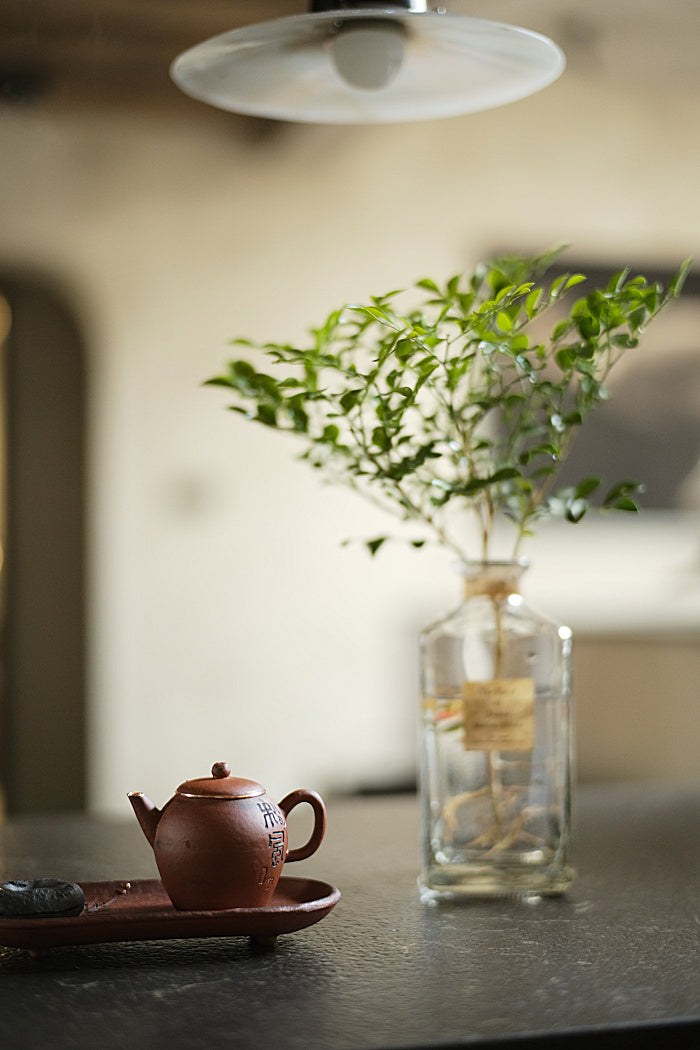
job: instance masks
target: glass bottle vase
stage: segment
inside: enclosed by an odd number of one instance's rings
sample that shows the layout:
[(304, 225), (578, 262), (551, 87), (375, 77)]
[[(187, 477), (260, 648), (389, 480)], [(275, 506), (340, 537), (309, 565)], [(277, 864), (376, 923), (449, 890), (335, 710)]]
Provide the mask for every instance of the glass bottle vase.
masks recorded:
[(526, 562), (483, 562), (464, 565), (464, 600), (456, 610), (426, 629), (421, 636), (422, 720), (421, 730), (422, 868), (419, 884), (423, 900), (457, 899), (462, 897), (537, 896), (563, 893), (572, 882), (571, 845), (571, 761), (572, 755), (571, 664), (572, 632), (528, 608), (520, 592), (520, 581)]

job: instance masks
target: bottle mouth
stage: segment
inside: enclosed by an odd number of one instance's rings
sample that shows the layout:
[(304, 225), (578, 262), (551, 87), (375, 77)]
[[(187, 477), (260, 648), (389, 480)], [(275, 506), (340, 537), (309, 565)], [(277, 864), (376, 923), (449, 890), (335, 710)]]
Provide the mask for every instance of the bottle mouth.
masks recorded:
[(517, 558), (487, 559), (482, 560), (470, 559), (455, 563), (455, 570), (465, 577), (486, 573), (507, 572), (521, 573), (530, 567), (530, 560), (524, 557)]
[(519, 581), (524, 571), (528, 568), (529, 562), (525, 559), (472, 561), (462, 563), (459, 567), (463, 578), (465, 598), (483, 596), (495, 600), (507, 600), (511, 595), (519, 593)]

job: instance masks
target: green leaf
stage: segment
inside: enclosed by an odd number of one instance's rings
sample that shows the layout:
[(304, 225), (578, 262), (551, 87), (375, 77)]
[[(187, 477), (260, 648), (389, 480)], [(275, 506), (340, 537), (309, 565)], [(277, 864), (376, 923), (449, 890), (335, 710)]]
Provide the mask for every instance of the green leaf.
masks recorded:
[(581, 335), (585, 339), (593, 339), (600, 334), (600, 322), (598, 318), (593, 316), (583, 316), (578, 319), (577, 327)]
[(343, 393), (343, 394), (339, 399), (339, 403), (344, 412), (348, 413), (357, 405), (360, 398), (361, 391), (358, 389), (353, 389), (351, 388)]
[(541, 456), (546, 456), (550, 458), (557, 459), (559, 455), (559, 451), (558, 447), (550, 443), (538, 445), (526, 450), (520, 455), (519, 460), (523, 465), (527, 465), (535, 458)]
[(506, 297), (510, 299), (514, 290), (514, 286), (512, 284), (508, 283), (498, 289), (494, 302), (497, 304), (501, 302)]
[(402, 293), (403, 289), (394, 289), (385, 293), (381, 296), (372, 296), (371, 299), (374, 304), (380, 306), (386, 303), (387, 299), (393, 298)]
[(565, 284), (565, 290), (568, 290), (573, 287), (587, 280), (586, 276), (582, 274), (572, 274), (568, 279)]
[(680, 295), (688, 275), (692, 266), (692, 259), (688, 258), (684, 260), (679, 269), (669, 283), (669, 294), (674, 297), (678, 297)]
[(639, 506), (635, 501), (628, 497), (621, 497), (612, 505), (612, 509), (628, 512), (636, 513), (639, 512)]
[(579, 482), (575, 489), (575, 498), (580, 499), (585, 499), (600, 487), (601, 479), (597, 477), (588, 476)]
[(465, 483), (454, 488), (454, 491), (463, 496), (469, 496), (501, 482), (520, 477), (520, 470), (511, 467), (501, 469), (486, 477), (472, 477)]
[(526, 297), (525, 305), (526, 315), (530, 321), (536, 315), (538, 305), (542, 296), (542, 288), (535, 287)]
[(321, 440), (326, 443), (331, 444), (336, 444), (338, 440), (340, 433), (338, 426), (334, 424), (327, 424), (323, 430)]
[(488, 480), (491, 483), (495, 483), (520, 477), (520, 471), (513, 467), (503, 467), (492, 474)]
[(389, 437), (384, 427), (375, 427), (372, 432), (372, 441), (374, 445), (382, 451), (388, 451), (391, 445)]
[[(631, 509), (638, 510), (637, 506), (632, 497), (644, 491), (644, 486), (636, 481), (630, 480), (624, 480), (617, 483), (611, 487), (604, 497), (602, 503), (603, 508), (610, 509)], [(633, 507), (619, 505), (628, 503)]]
[(256, 372), (253, 366), (246, 360), (235, 360), (230, 366), (232, 374), (236, 377), (241, 378), (251, 379), (256, 376)]
[(229, 376), (217, 376), (208, 379), (203, 382), (202, 386), (212, 386), (230, 388), (231, 386), (231, 381)]
[(371, 556), (374, 557), (382, 546), (388, 539), (387, 535), (366, 541), (366, 546), (368, 549)]
[(614, 293), (620, 292), (622, 289), (629, 273), (629, 269), (627, 268), (614, 274), (610, 279), (607, 286), (607, 291)]
[(566, 372), (571, 369), (576, 359), (575, 349), (570, 346), (564, 346), (557, 351), (555, 355), (555, 360), (562, 372)]
[(569, 428), (581, 425), (583, 422), (583, 418), (581, 412), (577, 411), (572, 411), (565, 416), (563, 420), (565, 427)]
[(394, 348), (394, 353), (399, 360), (403, 362), (407, 361), (416, 351), (416, 347), (411, 339), (407, 338), (403, 338), (398, 340)]
[(575, 498), (567, 504), (565, 517), (568, 521), (574, 524), (579, 523), (585, 515), (588, 508), (587, 500)]
[(611, 344), (616, 347), (622, 349), (631, 349), (639, 345), (639, 339), (626, 333), (619, 333), (611, 336)]
[(277, 427), (277, 418), (275, 410), (269, 406), (263, 404), (259, 404), (257, 412), (257, 420), (267, 426), (275, 428)]

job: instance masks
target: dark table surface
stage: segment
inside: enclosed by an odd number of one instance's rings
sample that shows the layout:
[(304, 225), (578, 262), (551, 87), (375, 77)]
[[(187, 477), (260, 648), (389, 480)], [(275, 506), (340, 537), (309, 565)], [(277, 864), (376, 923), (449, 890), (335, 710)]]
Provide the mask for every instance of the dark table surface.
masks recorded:
[[(420, 809), (412, 796), (329, 800), (329, 831), (317, 855), (285, 871), (331, 882), (343, 892), (336, 909), (318, 925), (280, 937), (274, 950), (262, 951), (243, 937), (122, 943), (60, 948), (37, 960), (18, 949), (0, 947), (0, 1046), (13, 1050), (42, 1047), (135, 1050), (274, 1047), (278, 1050), (383, 1050), (387, 1048), (500, 1046), (587, 1047), (700, 1046), (700, 787), (627, 785), (581, 789), (578, 794), (577, 881), (567, 897), (532, 903), (509, 901), (433, 906), (420, 904), (416, 888)], [(0, 881), (51, 876), (74, 881), (153, 878), (156, 874), (151, 852), (135, 821), (49, 815), (13, 820), (0, 827)]]

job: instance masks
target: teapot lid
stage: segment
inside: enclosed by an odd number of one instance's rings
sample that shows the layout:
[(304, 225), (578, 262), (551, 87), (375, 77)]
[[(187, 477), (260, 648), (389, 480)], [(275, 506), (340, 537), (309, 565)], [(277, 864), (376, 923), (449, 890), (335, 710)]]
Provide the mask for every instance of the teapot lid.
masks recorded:
[(232, 777), (230, 767), (226, 762), (216, 762), (212, 768), (212, 777), (195, 779), (183, 783), (177, 789), (177, 794), (189, 796), (234, 799), (254, 797), (265, 794), (265, 790), (261, 785), (251, 780)]

